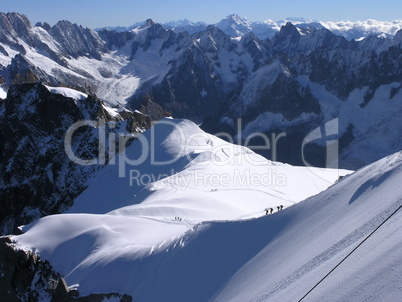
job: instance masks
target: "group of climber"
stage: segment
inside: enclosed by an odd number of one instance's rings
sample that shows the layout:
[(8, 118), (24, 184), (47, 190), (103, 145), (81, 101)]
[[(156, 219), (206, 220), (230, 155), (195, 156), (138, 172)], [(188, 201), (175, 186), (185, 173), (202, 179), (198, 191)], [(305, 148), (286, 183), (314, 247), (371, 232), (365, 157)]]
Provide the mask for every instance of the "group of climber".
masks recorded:
[[(266, 208), (265, 211), (265, 215), (268, 215), (273, 213), (274, 209), (270, 207), (271, 208)], [(283, 209), (283, 205), (279, 205), (278, 207), (277, 205), (277, 210), (278, 212)]]

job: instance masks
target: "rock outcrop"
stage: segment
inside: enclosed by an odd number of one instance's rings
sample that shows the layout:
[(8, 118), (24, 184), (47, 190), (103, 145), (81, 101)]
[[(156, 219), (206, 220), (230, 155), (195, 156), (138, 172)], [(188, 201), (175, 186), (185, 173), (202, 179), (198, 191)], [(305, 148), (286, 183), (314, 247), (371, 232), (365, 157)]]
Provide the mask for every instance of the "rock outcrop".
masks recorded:
[[(27, 223), (42, 216), (61, 212), (71, 206), (74, 200), (86, 186), (86, 182), (103, 164), (81, 165), (73, 162), (66, 152), (65, 146), (67, 130), (73, 125), (81, 120), (94, 121), (104, 120), (105, 139), (110, 132), (128, 133), (130, 131), (137, 133), (143, 131), (151, 126), (151, 119), (144, 115), (126, 110), (111, 116), (99, 99), (89, 96), (84, 100), (78, 100), (58, 94), (52, 93), (43, 85), (37, 83), (11, 86), (6, 99), (0, 103), (0, 167), (0, 222), (4, 234), (11, 232), (16, 226)], [(98, 128), (85, 126), (75, 130), (70, 143), (76, 157), (88, 160), (99, 157), (99, 146), (101, 133)], [(126, 130), (124, 120), (129, 120)], [(108, 122), (113, 122), (113, 127), (108, 127)], [(108, 158), (107, 148), (104, 159)]]

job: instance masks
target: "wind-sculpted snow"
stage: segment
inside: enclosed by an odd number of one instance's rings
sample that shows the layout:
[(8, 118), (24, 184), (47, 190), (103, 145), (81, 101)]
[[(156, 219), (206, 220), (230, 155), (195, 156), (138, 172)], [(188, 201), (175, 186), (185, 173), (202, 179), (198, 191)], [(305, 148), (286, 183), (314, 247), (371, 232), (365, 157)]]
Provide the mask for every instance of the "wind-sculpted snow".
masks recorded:
[[(275, 214), (255, 219), (227, 221), (212, 221), (195, 224), (193, 219), (186, 219), (185, 215), (206, 200), (197, 200), (198, 192), (185, 196), (192, 208), (180, 207), (168, 210), (173, 204), (169, 196), (159, 191), (160, 204), (165, 203), (166, 207), (151, 208), (151, 203), (145, 201), (141, 205), (147, 213), (141, 216), (133, 212), (114, 212), (104, 215), (82, 214), (68, 214), (48, 217), (24, 228), (26, 234), (14, 238), (21, 244), (36, 249), (67, 277), (68, 282), (80, 284), (80, 290), (84, 293), (110, 291), (129, 293), (139, 301), (297, 301), (305, 294), (369, 234), (402, 205), (402, 194), (398, 191), (402, 175), (402, 153), (397, 153), (346, 177), (323, 193)], [(402, 240), (400, 234), (402, 212), (398, 211), (314, 290), (309, 295), (307, 299), (317, 301), (397, 301), (401, 295), (400, 276), (402, 272), (401, 249)], [(256, 196), (249, 189), (247, 201), (238, 199), (245, 198), (239, 193), (225, 196), (230, 202), (223, 208), (217, 209), (219, 202), (215, 201), (213, 206), (217, 211), (230, 210), (232, 204), (254, 204)], [(171, 215), (184, 215), (182, 222), (172, 219)], [(306, 178), (298, 178), (306, 185)]]
[[(240, 229), (254, 219), (265, 215), (265, 208), (282, 205), (286, 208), (322, 191), (335, 182), (340, 175), (351, 172), (291, 166), (266, 160), (245, 147), (233, 145), (202, 131), (193, 123), (187, 120), (164, 119), (142, 135), (114, 159), (115, 163), (105, 166), (89, 184), (88, 188), (76, 199), (72, 208), (65, 214), (49, 216), (24, 227), (25, 234), (15, 238), (22, 245), (37, 251), (43, 259), (49, 260), (57, 271), (63, 274), (69, 284), (79, 283), (81, 294), (108, 292), (128, 293), (140, 301), (162, 301), (169, 284), (171, 288), (166, 298), (169, 302), (176, 295), (184, 295), (188, 301), (201, 301), (208, 295), (212, 295), (234, 271), (239, 262), (235, 259), (234, 266), (229, 265), (210, 279), (204, 272), (220, 265), (215, 260), (219, 249), (227, 249), (218, 242), (232, 241), (238, 236), (247, 240), (258, 240), (253, 230), (248, 233)], [(216, 228), (222, 225), (227, 230), (234, 228), (241, 233), (226, 232), (227, 239), (220, 238), (224, 233), (218, 231), (212, 241), (202, 241), (213, 251), (200, 256), (202, 260), (198, 264), (196, 249), (191, 246), (198, 243), (198, 236), (204, 237), (209, 228)], [(244, 254), (240, 258), (245, 261), (255, 253), (255, 246), (248, 251), (246, 245), (243, 250), (232, 252)], [(193, 275), (177, 261), (178, 252), (182, 261), (194, 269)], [(172, 287), (176, 279), (185, 282), (178, 287)], [(193, 280), (195, 275), (197, 280), (191, 287), (184, 279)], [(198, 299), (194, 286), (203, 290)], [(266, 219), (260, 219), (253, 223), (262, 224)], [(166, 267), (172, 270), (170, 279)], [(147, 150), (146, 157), (142, 158), (143, 150)], [(212, 280), (199, 283), (203, 278)], [(208, 258), (211, 264), (204, 263)], [(187, 246), (191, 247), (186, 255)], [(159, 275), (157, 268), (162, 267)]]

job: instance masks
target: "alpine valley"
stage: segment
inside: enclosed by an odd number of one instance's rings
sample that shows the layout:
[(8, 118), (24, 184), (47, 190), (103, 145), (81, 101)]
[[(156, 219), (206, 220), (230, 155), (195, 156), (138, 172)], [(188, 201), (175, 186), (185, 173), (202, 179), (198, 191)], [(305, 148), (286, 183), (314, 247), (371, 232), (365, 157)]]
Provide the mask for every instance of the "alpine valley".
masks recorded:
[(279, 21), (251, 22), (234, 14), (213, 25), (185, 20), (159, 24), (150, 19), (129, 27), (107, 27), (93, 30), (63, 20), (52, 26), (45, 22), (33, 26), (26, 16), (16, 13), (0, 13), (0, 230), (0, 297), (6, 301), (299, 301), (307, 295), (311, 301), (399, 301), (402, 297), (401, 184), (402, 178), (402, 21), (322, 22), (300, 19), (290, 19)]

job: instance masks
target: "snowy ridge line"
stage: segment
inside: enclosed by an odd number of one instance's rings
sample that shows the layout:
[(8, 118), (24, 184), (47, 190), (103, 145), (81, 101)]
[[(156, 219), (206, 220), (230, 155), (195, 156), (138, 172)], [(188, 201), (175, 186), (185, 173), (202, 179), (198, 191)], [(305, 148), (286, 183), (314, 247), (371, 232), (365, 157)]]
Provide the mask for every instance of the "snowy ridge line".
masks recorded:
[[(119, 165), (105, 166), (92, 181), (89, 187), (76, 199), (73, 207), (67, 213), (46, 217), (24, 228), (26, 232), (19, 237), (27, 241), (19, 241), (24, 247), (35, 248), (43, 258), (52, 262), (55, 268), (65, 276), (67, 284), (80, 284), (80, 293), (84, 295), (98, 292), (107, 287), (114, 291), (134, 295), (147, 295), (141, 289), (142, 284), (154, 284), (165, 278), (166, 257), (176, 259), (176, 255), (186, 255), (198, 243), (197, 236), (204, 235), (209, 228), (226, 229), (225, 223), (229, 222), (231, 226), (237, 228), (237, 222), (246, 225), (256, 218), (265, 217), (263, 208), (281, 205), (288, 207), (325, 189), (339, 178), (340, 171), (333, 170), (317, 175), (309, 169), (271, 162), (243, 147), (231, 144), (203, 131), (195, 124), (187, 120), (169, 120), (169, 124), (158, 123), (143, 134), (147, 142), (157, 141), (161, 144), (155, 146), (155, 160), (166, 161), (174, 158), (175, 162), (168, 167), (153, 165), (150, 157), (141, 164), (132, 167), (155, 180), (149, 183), (129, 186), (129, 178), (119, 178)], [(202, 175), (232, 175), (237, 171), (242, 175), (269, 175), (271, 169), (287, 177), (286, 186), (272, 184), (271, 186), (244, 182), (240, 188), (222, 181), (215, 184), (213, 180), (207, 184), (197, 179), (196, 171), (201, 171)], [(141, 141), (135, 141), (125, 149), (130, 158), (136, 158), (140, 151)], [(148, 266), (153, 264), (162, 266), (156, 277)], [(225, 160), (229, 155), (234, 163), (222, 165), (216, 164), (216, 160)], [(113, 275), (112, 285), (101, 275)], [(249, 160), (241, 158), (245, 154), (251, 156)], [(143, 301), (165, 301), (151, 298)], [(225, 156), (220, 149), (229, 150)], [(305, 180), (302, 185), (299, 180), (302, 176)], [(178, 301), (196, 301), (190, 298)], [(281, 216), (276, 215), (271, 219), (275, 220)], [(190, 175), (190, 181), (184, 180)], [(166, 178), (158, 177), (166, 174)]]
[[(376, 228), (361, 242), (348, 254), (332, 269), (304, 295), (298, 302), (300, 302), (306, 298), (313, 290), (331, 274), (337, 268), (361, 246), (366, 241), (377, 231), (393, 216), (402, 208), (402, 204), (391, 214)], [(401, 202), (401, 200), (398, 201)]]

